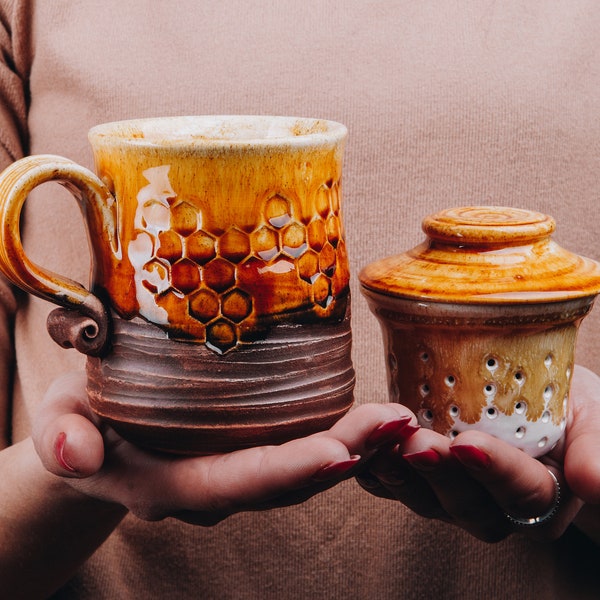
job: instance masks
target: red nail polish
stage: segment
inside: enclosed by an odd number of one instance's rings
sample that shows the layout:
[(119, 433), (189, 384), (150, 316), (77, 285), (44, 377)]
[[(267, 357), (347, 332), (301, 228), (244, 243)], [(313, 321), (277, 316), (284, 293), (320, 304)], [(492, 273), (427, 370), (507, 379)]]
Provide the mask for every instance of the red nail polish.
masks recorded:
[(58, 434), (56, 441), (54, 449), (55, 457), (60, 466), (67, 471), (74, 473), (76, 472), (76, 469), (71, 466), (65, 458), (64, 454), (66, 442), (66, 433), (62, 432)]
[(401, 428), (399, 432), (400, 441), (404, 441), (411, 437), (415, 433), (420, 430), (420, 426), (416, 425), (407, 424), (402, 428)]
[(441, 456), (435, 449), (429, 449), (427, 450), (410, 454), (403, 455), (403, 458), (413, 467), (419, 470), (424, 470), (426, 471), (435, 469), (441, 463)]
[(313, 481), (321, 482), (335, 479), (341, 477), (347, 473), (360, 462), (361, 458), (359, 455), (355, 455), (346, 460), (332, 463), (321, 468), (311, 477)]
[(384, 424), (373, 431), (368, 437), (365, 443), (366, 449), (373, 449), (389, 443), (397, 443), (407, 439), (419, 429), (419, 427), (408, 424), (413, 417), (407, 416)]
[(485, 469), (490, 465), (491, 461), (490, 456), (478, 448), (470, 445), (457, 445), (453, 446), (450, 446), (450, 453), (454, 456), (466, 467), (472, 469)]

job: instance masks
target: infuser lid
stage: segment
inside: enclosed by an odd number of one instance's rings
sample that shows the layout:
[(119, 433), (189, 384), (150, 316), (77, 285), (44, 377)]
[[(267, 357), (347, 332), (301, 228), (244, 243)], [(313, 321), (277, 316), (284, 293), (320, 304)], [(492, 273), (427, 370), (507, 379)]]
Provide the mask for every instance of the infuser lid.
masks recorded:
[(421, 226), (427, 237), (425, 241), (407, 252), (376, 261), (362, 268), (359, 278), (364, 290), (391, 296), (445, 302), (480, 303), (512, 303), (557, 301), (596, 295), (600, 292), (600, 265), (595, 261), (572, 253), (559, 246), (550, 238), (556, 226), (553, 218), (538, 212), (506, 207), (486, 206), (468, 206), (447, 209), (425, 218)]

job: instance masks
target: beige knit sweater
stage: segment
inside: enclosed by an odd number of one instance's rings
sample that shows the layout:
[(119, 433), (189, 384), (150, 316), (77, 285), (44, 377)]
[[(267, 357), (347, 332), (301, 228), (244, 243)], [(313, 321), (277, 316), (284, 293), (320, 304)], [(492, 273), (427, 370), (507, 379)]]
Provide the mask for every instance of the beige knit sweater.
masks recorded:
[[(420, 221), (426, 214), (451, 205), (482, 203), (520, 206), (552, 214), (558, 222), (557, 241), (573, 251), (599, 259), (597, 198), (600, 188), (600, 4), (591, 0), (418, 2), (361, 0), (231, 0), (227, 2), (112, 0), (0, 0), (0, 165), (27, 153), (57, 153), (92, 166), (85, 132), (94, 124), (124, 118), (174, 114), (241, 113), (287, 114), (328, 118), (344, 122), (350, 130), (344, 173), (344, 215), (353, 276), (353, 330), (358, 402), (387, 400), (380, 332), (357, 288), (356, 270), (370, 260), (411, 247), (421, 240)], [(430, 598), (595, 598), (600, 594), (600, 550), (573, 530), (554, 544), (536, 544), (514, 536), (496, 545), (487, 545), (448, 525), (419, 518), (397, 503), (376, 499), (349, 481), (300, 506), (268, 512), (237, 515), (212, 528), (193, 527), (171, 520), (150, 524), (128, 517), (58, 597), (63, 598), (355, 599)], [(80, 354), (59, 349), (46, 334), (45, 317), (52, 306), (0, 287), (0, 425), (8, 443), (28, 436), (31, 417), (48, 383), (60, 372), (83, 364)], [(51, 184), (34, 193), (27, 204), (24, 235), (29, 257), (48, 268), (86, 283), (89, 271), (85, 233), (76, 204), (66, 192)], [(594, 310), (581, 331), (578, 358), (586, 366), (600, 371), (599, 316)]]

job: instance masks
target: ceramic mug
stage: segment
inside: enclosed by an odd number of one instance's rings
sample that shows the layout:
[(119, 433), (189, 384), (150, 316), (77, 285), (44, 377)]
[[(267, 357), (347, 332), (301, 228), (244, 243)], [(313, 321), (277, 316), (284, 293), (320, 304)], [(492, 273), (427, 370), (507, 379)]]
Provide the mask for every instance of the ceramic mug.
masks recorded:
[[(29, 156), (13, 164), (0, 175), (1, 230), (0, 269), (16, 286), (61, 306), (49, 315), (48, 330), (63, 347), (74, 347), (87, 355), (88, 389), (92, 408), (123, 436), (143, 446), (166, 451), (192, 453), (220, 452), (262, 443), (275, 443), (327, 427), (350, 408), (355, 377), (350, 359), (349, 272), (341, 213), (342, 156), (347, 130), (342, 124), (324, 120), (265, 116), (209, 116), (142, 119), (104, 124), (91, 129), (88, 136), (94, 154), (96, 174), (66, 158), (49, 155)], [(21, 245), (19, 223), (22, 207), (30, 190), (50, 180), (67, 186), (81, 206), (89, 236), (93, 264), (90, 288), (48, 271), (29, 260)]]

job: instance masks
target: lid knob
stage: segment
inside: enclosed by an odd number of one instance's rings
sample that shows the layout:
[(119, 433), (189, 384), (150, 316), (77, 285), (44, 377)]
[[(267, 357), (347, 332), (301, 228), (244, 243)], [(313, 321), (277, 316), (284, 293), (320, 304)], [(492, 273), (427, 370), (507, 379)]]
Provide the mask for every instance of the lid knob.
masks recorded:
[(479, 207), (462, 207), (447, 209), (425, 218), (422, 224), (423, 231), (433, 240), (447, 243), (477, 245), (511, 245), (516, 243), (533, 242), (551, 235), (556, 225), (553, 218), (541, 213), (514, 208), (502, 207)]

